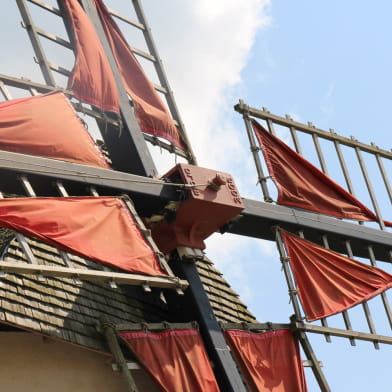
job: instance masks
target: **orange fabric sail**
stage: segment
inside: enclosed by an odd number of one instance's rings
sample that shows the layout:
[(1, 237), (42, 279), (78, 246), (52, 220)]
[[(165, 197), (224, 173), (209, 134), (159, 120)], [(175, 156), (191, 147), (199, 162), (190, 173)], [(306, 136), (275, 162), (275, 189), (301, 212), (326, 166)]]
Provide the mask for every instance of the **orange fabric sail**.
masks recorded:
[(167, 108), (146, 75), (127, 43), (121, 31), (112, 17), (104, 4), (101, 0), (94, 0), (103, 26), (118, 67), (123, 79), (127, 92), (130, 96), (134, 104), (135, 113), (140, 127), (144, 132), (164, 138), (171, 142), (178, 147), (185, 150), (184, 144)]
[(62, 1), (72, 26), (76, 60), (72, 74), (68, 81), (68, 89), (72, 90), (74, 94), (78, 99), (104, 110), (119, 113), (119, 106), (117, 89), (114, 77), (108, 60), (93, 26), (91, 22), (77, 0)]
[[(340, 218), (364, 221), (378, 221), (377, 216), (354, 197), (299, 154), (294, 151), (277, 137), (268, 132), (259, 124), (254, 120), (251, 121), (257, 138), (262, 148), (263, 154), (268, 167), (269, 172), (278, 189), (278, 204), (286, 205), (316, 212)], [(392, 227), (392, 222), (385, 222), (385, 224)]]
[(76, 114), (73, 108), (63, 93), (54, 93), (7, 101), (0, 103), (0, 149), (9, 151), (67, 161), (104, 168), (109, 168), (101, 152)]
[(338, 313), (371, 298), (384, 291), (392, 286), (392, 275), (376, 267), (370, 266), (354, 260), (283, 231), (282, 236), (296, 282), (298, 292), (307, 320), (312, 321)]
[(307, 392), (306, 382), (298, 345), (293, 336), (291, 330), (277, 330), (264, 333), (255, 333), (247, 331), (231, 330), (225, 330), (226, 339), (251, 392)]
[(146, 331), (124, 332), (118, 333), (126, 342), (138, 359), (158, 384), (163, 392), (220, 392), (207, 356), (200, 336), (197, 330), (193, 329), (184, 329), (182, 330), (172, 330), (156, 333)]
[(122, 200), (114, 197), (80, 197), (44, 198), (39, 197), (35, 198), (10, 198), (0, 199), (0, 226), (8, 228), (37, 239), (61, 249), (87, 258), (96, 262), (137, 274), (156, 275), (166, 275), (159, 266), (156, 256), (140, 232), (130, 212)]

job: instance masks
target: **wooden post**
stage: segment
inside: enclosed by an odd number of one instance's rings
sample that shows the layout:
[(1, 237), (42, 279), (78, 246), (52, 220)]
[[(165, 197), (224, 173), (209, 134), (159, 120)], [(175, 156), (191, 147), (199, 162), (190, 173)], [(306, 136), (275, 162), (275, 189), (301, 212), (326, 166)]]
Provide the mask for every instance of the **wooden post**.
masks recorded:
[(113, 325), (106, 316), (102, 316), (100, 321), (101, 331), (105, 337), (111, 352), (117, 365), (121, 372), (127, 385), (127, 390), (130, 392), (139, 392), (130, 371), (128, 369), (127, 364), (122, 352), (116, 336), (114, 323)]

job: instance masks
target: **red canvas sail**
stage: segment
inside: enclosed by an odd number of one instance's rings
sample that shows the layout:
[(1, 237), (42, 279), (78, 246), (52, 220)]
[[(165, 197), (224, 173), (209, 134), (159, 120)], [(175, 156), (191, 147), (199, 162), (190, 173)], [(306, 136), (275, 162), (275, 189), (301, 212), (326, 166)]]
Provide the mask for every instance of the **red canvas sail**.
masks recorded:
[(118, 333), (127, 343), (138, 359), (158, 384), (163, 392), (220, 392), (207, 356), (200, 336), (197, 330), (193, 329), (183, 329), (181, 330), (172, 330), (156, 333), (146, 331), (124, 332)]
[(134, 104), (135, 113), (140, 127), (144, 132), (164, 138), (171, 142), (176, 146), (184, 150), (184, 144), (167, 108), (146, 75), (127, 43), (118, 26), (101, 0), (94, 0), (103, 26), (118, 67), (123, 79), (127, 92), (130, 96)]
[(276, 330), (264, 333), (255, 333), (247, 331), (231, 330), (224, 331), (227, 341), (251, 392), (307, 392), (305, 377), (302, 362), (300, 356), (298, 344), (294, 339), (291, 331), (286, 329), (284, 330)]
[(299, 296), (308, 322), (335, 314), (367, 300), (384, 291), (392, 286), (392, 276), (376, 267), (370, 266), (354, 260), (283, 231), (282, 235), (296, 282)]
[[(257, 138), (262, 148), (263, 154), (271, 176), (278, 188), (278, 204), (286, 205), (316, 212), (336, 217), (364, 221), (378, 221), (377, 216), (348, 192), (336, 183), (296, 152), (275, 136), (268, 132), (259, 124), (254, 120), (251, 121)], [(386, 225), (392, 226), (392, 222), (385, 222)]]
[(119, 113), (119, 108), (117, 88), (113, 74), (107, 58), (98, 37), (92, 24), (77, 0), (68, 0), (62, 2), (67, 12), (72, 26), (76, 60), (72, 74), (68, 82), (68, 89), (72, 90), (74, 94), (78, 99), (104, 110)]
[(8, 228), (32, 237), (59, 248), (100, 263), (125, 270), (132, 273), (151, 275), (165, 275), (159, 265), (154, 253), (140, 232), (131, 214), (122, 200), (114, 197), (82, 197), (38, 198), (10, 198), (0, 199), (0, 226)]
[(59, 92), (8, 101), (0, 102), (0, 149), (8, 151), (73, 162), (88, 165), (104, 168), (108, 166), (102, 154), (76, 114), (64, 94)]

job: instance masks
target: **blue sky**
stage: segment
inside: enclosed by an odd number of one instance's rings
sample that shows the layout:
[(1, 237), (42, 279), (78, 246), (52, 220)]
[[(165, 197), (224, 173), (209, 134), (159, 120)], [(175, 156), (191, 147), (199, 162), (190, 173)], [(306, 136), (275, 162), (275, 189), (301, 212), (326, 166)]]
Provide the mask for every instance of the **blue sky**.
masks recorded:
[[(241, 98), (254, 107), (266, 106), (271, 112), (283, 116), (287, 113), (302, 122), (312, 121), (317, 127), (327, 130), (331, 128), (345, 137), (353, 136), (365, 143), (373, 142), (385, 149), (391, 149), (390, 125), (386, 119), (390, 110), (391, 58), (388, 43), (392, 28), (388, 19), (392, 6), (385, 1), (370, 5), (366, 2), (345, 1), (314, 2), (308, 1), (285, 2), (273, 0), (267, 3), (251, 1), (239, 3), (232, 20), (228, 17), (224, 2), (220, 2), (221, 11), (214, 10), (215, 36), (204, 32), (210, 30), (211, 18), (198, 22), (188, 14), (199, 14), (195, 6), (188, 5), (179, 18), (181, 26), (186, 24), (198, 32), (200, 43), (193, 43), (194, 35), (183, 30), (184, 38), (174, 39), (178, 33), (175, 26), (167, 26), (163, 36), (154, 30), (154, 22), (159, 27), (153, 8), (148, 10), (150, 2), (145, 2), (156, 40), (165, 39), (159, 46), (173, 84), (190, 137), (196, 146), (200, 164), (231, 172), (239, 183), (244, 197), (261, 198), (259, 189), (255, 186), (256, 176), (250, 156), (241, 118), (231, 108)], [(286, 322), (292, 311), (274, 244), (226, 235), (216, 235), (208, 241), (207, 253), (212, 258), (260, 321)], [(309, 335), (317, 355), (324, 365), (324, 371), (333, 391), (389, 391), (389, 362), (392, 352), (391, 347), (383, 345), (377, 352), (370, 343), (360, 342), (352, 348), (347, 340), (336, 338), (328, 345), (322, 337)], [(378, 332), (390, 335), (390, 329), (385, 320), (379, 299), (370, 301)], [(209, 67), (213, 68), (209, 87), (219, 95), (219, 99), (211, 100), (197, 88), (198, 76), (203, 80), (208, 79)], [(355, 327), (366, 331), (360, 306), (349, 312)], [(364, 184), (354, 176), (356, 192), (364, 203), (371, 206)], [(390, 218), (392, 210), (388, 198), (381, 197), (385, 219)], [(310, 392), (319, 390), (311, 373), (307, 371)], [(218, 78), (226, 74), (226, 78), (220, 85), (212, 79), (217, 76), (215, 69), (219, 70)], [(201, 125), (208, 136), (199, 144)], [(244, 44), (241, 48), (236, 37), (241, 34)], [(200, 55), (207, 64), (199, 67)], [(328, 165), (333, 173), (334, 162), (329, 161)], [(210, 55), (209, 50), (219, 52), (216, 56)], [(233, 60), (233, 51), (241, 58)], [(193, 116), (208, 118), (205, 122)], [(337, 327), (342, 320), (334, 318)], [(380, 191), (381, 183), (373, 184)], [(252, 24), (251, 19), (258, 27), (249, 28)], [(177, 31), (170, 37), (170, 29)], [(353, 170), (359, 169), (351, 161)], [(194, 60), (197, 66), (189, 65)]]
[[(188, 133), (201, 166), (229, 172), (234, 176), (243, 196), (261, 199), (261, 192), (256, 185), (256, 175), (241, 117), (231, 109), (240, 97), (253, 107), (267, 107), (271, 112), (283, 116), (287, 113), (302, 122), (312, 121), (317, 127), (327, 130), (333, 128), (343, 136), (353, 135), (364, 143), (374, 142), (384, 149), (391, 149), (389, 116), (392, 86), (390, 74), (392, 57), (388, 39), (392, 36), (390, 19), (392, 4), (385, 0), (371, 3), (363, 1), (344, 1), (215, 0), (167, 0), (163, 2), (144, 0), (143, 4)], [(215, 235), (208, 240), (207, 253), (260, 321), (287, 322), (292, 311), (274, 243), (228, 235)], [(389, 361), (392, 357), (392, 348), (384, 345), (378, 352), (370, 344), (359, 342), (352, 348), (346, 340), (335, 338), (329, 345), (320, 338), (311, 336), (316, 354), (324, 364), (324, 370), (333, 391), (389, 391)], [(18, 25), (20, 18), (13, 0), (5, 0), (9, 11), (0, 14), (0, 26), (14, 30), (13, 41), (4, 33), (0, 39), (3, 53), (11, 53), (18, 62), (2, 58), (0, 72), (16, 76), (25, 76), (40, 81), (38, 67), (27, 67), (32, 57), (26, 34)], [(162, 173), (175, 164), (174, 158), (154, 149), (153, 153)], [(64, 37), (64, 33), (51, 18), (44, 18), (36, 11), (41, 26)], [(113, 8), (126, 14), (129, 9), (125, 0), (106, 1)], [(383, 318), (375, 317), (380, 333), (391, 334)], [(385, 218), (391, 220), (392, 210), (389, 200), (382, 198)], [(358, 182), (356, 190), (365, 204), (371, 206), (362, 184)], [(72, 66), (72, 57), (56, 53), (51, 46), (56, 60), (59, 56), (65, 65)], [(362, 326), (361, 313), (355, 308), (350, 314), (355, 322)], [(319, 391), (311, 374), (307, 372), (310, 392)], [(140, 41), (140, 37), (128, 35), (132, 45)], [(379, 310), (380, 304), (374, 300), (374, 307)], [(392, 164), (387, 167), (392, 178)]]

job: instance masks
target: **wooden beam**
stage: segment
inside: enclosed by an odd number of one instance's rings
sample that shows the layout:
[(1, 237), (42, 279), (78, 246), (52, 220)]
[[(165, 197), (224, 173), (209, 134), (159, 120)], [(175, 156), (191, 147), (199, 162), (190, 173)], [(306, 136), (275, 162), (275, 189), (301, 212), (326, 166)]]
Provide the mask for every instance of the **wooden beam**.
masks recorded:
[(148, 330), (152, 331), (156, 330), (179, 329), (183, 329), (198, 328), (198, 324), (196, 322), (178, 323), (172, 323), (163, 322), (159, 323), (123, 323), (114, 325), (117, 332), (124, 331), (131, 331)]
[(373, 154), (378, 154), (383, 157), (390, 159), (392, 159), (392, 152), (378, 148), (377, 146), (364, 144), (352, 138), (347, 138), (339, 135), (333, 132), (328, 132), (310, 125), (306, 125), (295, 121), (290, 118), (282, 117), (272, 114), (264, 108), (260, 110), (250, 107), (240, 100), (239, 104), (235, 105), (234, 109), (241, 114), (246, 113), (251, 116), (265, 120), (269, 120), (276, 124), (278, 124), (286, 127), (293, 128), (312, 135), (314, 134), (328, 140), (335, 141), (335, 140), (344, 145), (351, 147), (357, 147), (366, 152)]
[(375, 334), (343, 329), (334, 328), (296, 322), (294, 325), (295, 329), (313, 333), (322, 334), (328, 334), (339, 337), (350, 338), (354, 338), (360, 340), (372, 342), (377, 342), (387, 344), (392, 344), (392, 337), (388, 336)]
[(82, 280), (106, 282), (113, 281), (119, 284), (137, 285), (141, 286), (146, 285), (151, 287), (155, 287), (173, 289), (186, 289), (189, 285), (186, 280), (180, 280), (179, 278), (171, 277), (150, 276), (137, 274), (91, 270), (76, 268), (61, 267), (35, 264), (31, 264), (16, 262), (0, 262), (0, 270), (7, 273), (26, 274), (40, 274), (49, 277), (59, 277), (72, 279), (76, 277)]

